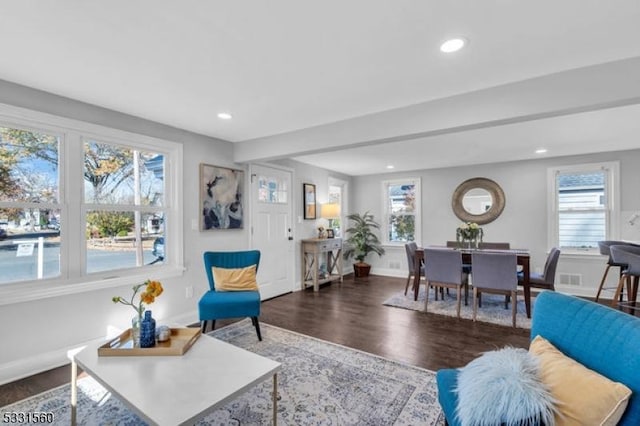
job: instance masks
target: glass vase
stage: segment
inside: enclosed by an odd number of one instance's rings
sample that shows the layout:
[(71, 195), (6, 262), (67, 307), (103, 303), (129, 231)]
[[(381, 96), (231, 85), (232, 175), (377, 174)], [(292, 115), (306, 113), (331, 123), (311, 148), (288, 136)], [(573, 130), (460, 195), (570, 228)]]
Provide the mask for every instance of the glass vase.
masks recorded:
[(140, 347), (140, 328), (142, 321), (142, 316), (141, 314), (133, 317), (131, 321), (132, 326), (131, 327), (131, 332), (133, 344), (134, 347)]
[(468, 239), (464, 240), (464, 247), (469, 250), (474, 250), (478, 248), (478, 240), (476, 239), (470, 238), (472, 239)]

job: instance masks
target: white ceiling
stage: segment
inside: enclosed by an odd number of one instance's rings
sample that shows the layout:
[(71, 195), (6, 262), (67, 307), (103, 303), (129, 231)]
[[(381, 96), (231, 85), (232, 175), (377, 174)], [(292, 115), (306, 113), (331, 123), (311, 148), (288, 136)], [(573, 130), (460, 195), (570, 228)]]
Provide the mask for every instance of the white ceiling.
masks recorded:
[[(74, 0), (5, 0), (0, 3), (0, 78), (137, 116), (244, 145), (245, 151), (268, 152), (271, 145), (277, 157), (289, 157), (352, 175), (387, 172), (386, 165), (393, 164), (396, 171), (533, 158), (536, 147), (546, 147), (550, 156), (640, 147), (640, 79), (629, 74), (630, 89), (609, 97), (586, 84), (581, 90), (596, 97), (562, 108), (567, 95), (553, 86), (538, 86), (537, 96), (556, 102), (553, 107), (499, 121), (476, 117), (493, 112), (482, 107), (466, 112), (466, 125), (450, 126), (431, 123), (429, 129), (414, 125), (433, 116), (413, 116), (413, 131), (406, 130), (409, 117), (397, 114), (384, 131), (360, 137), (365, 117), (373, 124), (386, 112), (429, 106), (455, 96), (460, 106), (465, 104), (465, 94), (589, 66), (640, 57), (640, 0), (541, 0), (534, 2), (507, 1), (365, 0), (311, 2), (298, 0), (242, 1)], [(437, 48), (444, 39), (459, 34), (471, 40), (468, 48), (454, 55), (443, 55)], [(268, 154), (238, 154), (239, 161), (270, 158)], [(604, 67), (597, 77), (604, 84), (610, 78), (623, 84), (619, 74), (611, 78)], [(223, 121), (215, 117), (221, 110), (233, 113), (233, 120)], [(499, 108), (520, 108), (506, 99)], [(335, 152), (345, 146), (345, 156)], [(503, 99), (494, 95), (492, 105)]]

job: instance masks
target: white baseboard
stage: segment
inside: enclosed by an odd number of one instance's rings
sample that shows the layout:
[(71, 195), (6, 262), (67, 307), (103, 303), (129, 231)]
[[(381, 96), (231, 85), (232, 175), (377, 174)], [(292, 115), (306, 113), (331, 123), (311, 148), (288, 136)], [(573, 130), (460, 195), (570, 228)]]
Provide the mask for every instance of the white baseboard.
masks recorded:
[[(99, 338), (88, 341), (82, 342), (66, 347), (38, 354), (31, 357), (5, 363), (0, 365), (0, 385), (8, 383), (36, 374), (68, 364), (70, 360), (68, 356), (68, 352), (104, 340), (104, 338)], [(161, 322), (177, 326), (185, 326), (199, 322), (197, 309), (171, 318), (165, 319)]]
[(96, 343), (103, 339), (97, 339), (86, 342), (80, 342), (76, 345), (43, 353), (39, 353), (34, 356), (14, 361), (0, 365), (0, 385), (11, 382), (45, 371), (68, 364), (70, 360), (67, 355), (67, 352), (85, 346), (92, 343)]

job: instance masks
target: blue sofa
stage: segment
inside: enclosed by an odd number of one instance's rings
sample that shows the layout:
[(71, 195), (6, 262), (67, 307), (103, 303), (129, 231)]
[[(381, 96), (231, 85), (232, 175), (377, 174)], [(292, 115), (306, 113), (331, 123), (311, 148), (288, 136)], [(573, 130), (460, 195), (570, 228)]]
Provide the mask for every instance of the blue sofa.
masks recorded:
[[(619, 425), (640, 426), (640, 338), (640, 319), (605, 306), (578, 298), (546, 290), (536, 298), (530, 338), (541, 335), (566, 355), (610, 379), (624, 384), (633, 391), (628, 405)], [(453, 390), (456, 386), (458, 369), (445, 369), (437, 371), (438, 397), (448, 424), (452, 426), (459, 425), (455, 413), (457, 402), (457, 395)]]

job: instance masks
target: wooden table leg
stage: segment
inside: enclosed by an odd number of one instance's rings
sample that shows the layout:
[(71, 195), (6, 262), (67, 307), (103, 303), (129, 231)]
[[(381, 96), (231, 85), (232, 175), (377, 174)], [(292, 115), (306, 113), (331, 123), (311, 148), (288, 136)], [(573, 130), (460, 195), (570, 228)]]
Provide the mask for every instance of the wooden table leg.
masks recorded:
[(523, 287), (525, 299), (525, 305), (527, 318), (531, 318), (531, 299), (530, 276), (530, 262), (527, 257), (523, 262)]
[(414, 301), (418, 300), (419, 289), (421, 276), (421, 266), (424, 256), (417, 252), (414, 256), (414, 283), (413, 287), (414, 293)]

